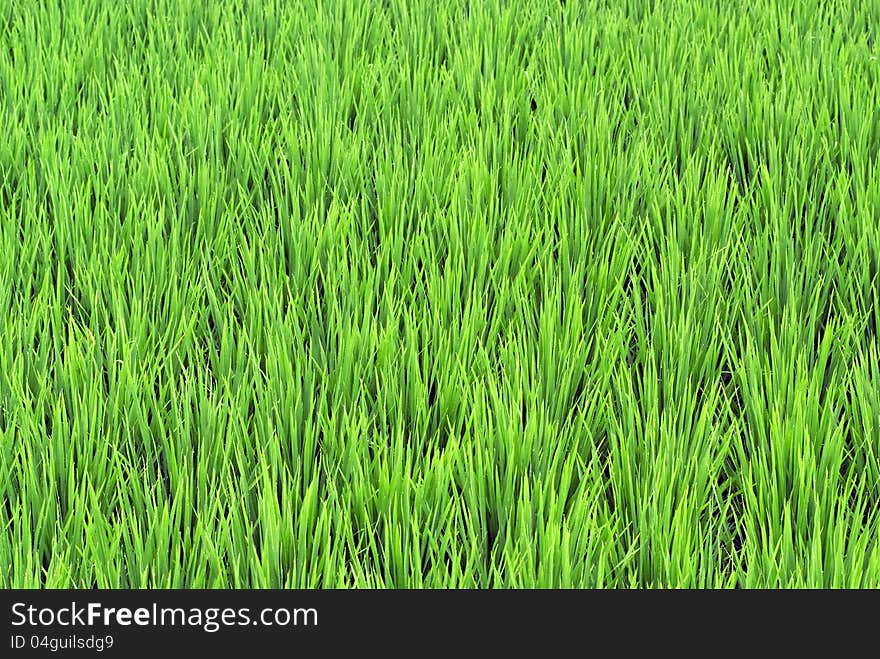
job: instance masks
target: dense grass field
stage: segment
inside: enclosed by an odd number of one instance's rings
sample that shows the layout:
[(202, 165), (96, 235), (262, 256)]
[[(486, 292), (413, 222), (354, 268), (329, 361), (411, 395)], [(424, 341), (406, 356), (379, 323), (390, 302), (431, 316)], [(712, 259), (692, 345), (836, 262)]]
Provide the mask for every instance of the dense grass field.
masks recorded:
[(582, 0), (304, 0), (10, 0), (0, 10), (0, 587), (880, 587), (880, 162), (880, 3), (851, 0)]

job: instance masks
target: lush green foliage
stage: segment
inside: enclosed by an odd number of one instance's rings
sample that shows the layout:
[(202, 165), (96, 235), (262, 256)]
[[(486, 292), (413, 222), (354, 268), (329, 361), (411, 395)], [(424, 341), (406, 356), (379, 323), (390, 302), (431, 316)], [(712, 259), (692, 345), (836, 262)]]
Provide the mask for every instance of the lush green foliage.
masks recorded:
[(877, 276), (880, 257), (880, 62), (878, 2), (761, 0), (449, 1), (408, 0), (10, 0), (0, 8), (0, 585), (100, 587), (880, 586), (880, 310)]

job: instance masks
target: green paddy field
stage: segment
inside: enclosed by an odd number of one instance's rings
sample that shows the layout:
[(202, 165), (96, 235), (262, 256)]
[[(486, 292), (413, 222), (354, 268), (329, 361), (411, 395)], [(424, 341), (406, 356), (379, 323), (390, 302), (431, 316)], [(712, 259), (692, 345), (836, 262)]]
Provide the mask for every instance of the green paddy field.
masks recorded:
[(880, 43), (880, 2), (770, 0), (481, 0), (8, 0), (0, 4), (0, 587), (163, 588), (880, 587)]

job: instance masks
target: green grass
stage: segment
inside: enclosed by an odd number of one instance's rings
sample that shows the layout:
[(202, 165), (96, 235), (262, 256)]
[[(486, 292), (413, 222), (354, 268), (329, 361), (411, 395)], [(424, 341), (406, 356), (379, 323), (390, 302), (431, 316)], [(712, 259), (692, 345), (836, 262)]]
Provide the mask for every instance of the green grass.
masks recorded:
[(880, 162), (880, 3), (851, 0), (650, 1), (206, 0), (10, 0), (0, 8), (0, 587), (880, 587)]

